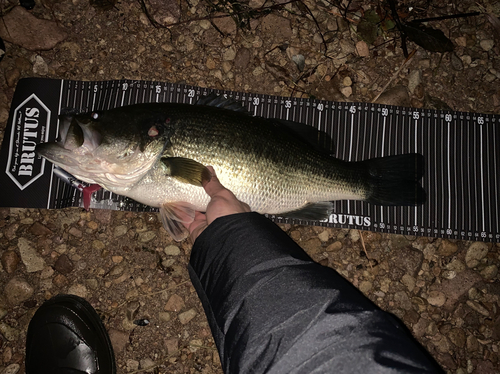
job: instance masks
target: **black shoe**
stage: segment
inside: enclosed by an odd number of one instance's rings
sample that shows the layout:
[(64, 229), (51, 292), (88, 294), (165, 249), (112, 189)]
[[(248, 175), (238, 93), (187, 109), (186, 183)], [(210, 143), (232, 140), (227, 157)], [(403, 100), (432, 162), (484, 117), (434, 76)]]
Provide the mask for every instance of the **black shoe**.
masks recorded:
[(111, 343), (105, 328), (96, 312), (88, 302), (82, 298), (72, 295), (58, 295), (45, 302), (37, 311), (31, 321), (28, 328), (26, 346), (26, 374), (115, 374), (116, 370), (114, 355)]

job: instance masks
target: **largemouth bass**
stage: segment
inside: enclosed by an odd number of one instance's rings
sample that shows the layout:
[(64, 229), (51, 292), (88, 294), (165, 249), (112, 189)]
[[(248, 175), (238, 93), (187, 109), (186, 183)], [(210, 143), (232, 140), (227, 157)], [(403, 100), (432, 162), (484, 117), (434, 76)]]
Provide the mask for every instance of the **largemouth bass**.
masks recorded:
[(193, 221), (195, 211), (204, 211), (210, 199), (201, 186), (212, 178), (206, 166), (213, 166), (222, 184), (232, 191), (238, 199), (247, 203), (253, 211), (309, 219), (324, 219), (328, 217), (334, 200), (363, 200), (376, 205), (419, 205), (425, 201), (425, 193), (419, 183), (424, 171), (423, 155), (415, 154), (396, 155), (357, 162), (348, 162), (332, 157), (326, 152), (305, 142), (286, 124), (279, 120), (252, 116), (229, 99), (210, 97), (200, 100), (198, 105), (167, 103), (137, 104), (108, 110), (60, 117), (59, 142), (38, 144), (36, 150), (39, 154), (84, 182), (97, 184), (112, 192), (160, 209), (163, 225), (176, 241), (188, 236), (184, 225)]

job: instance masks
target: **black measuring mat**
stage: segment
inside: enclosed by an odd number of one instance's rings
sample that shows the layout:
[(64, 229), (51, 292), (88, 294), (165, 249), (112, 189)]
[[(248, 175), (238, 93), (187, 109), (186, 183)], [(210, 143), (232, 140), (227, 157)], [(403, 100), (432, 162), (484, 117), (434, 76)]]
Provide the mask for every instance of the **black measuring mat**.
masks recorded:
[[(79, 112), (108, 109), (131, 104), (150, 102), (177, 102), (194, 104), (199, 97), (214, 91), (231, 97), (240, 102), (251, 113), (258, 116), (301, 122), (315, 127), (329, 134), (334, 141), (335, 157), (348, 161), (358, 161), (370, 158), (416, 152), (425, 156), (425, 173), (421, 183), (428, 195), (425, 205), (414, 207), (381, 207), (358, 201), (335, 201), (332, 213), (327, 221), (306, 221), (270, 216), (274, 222), (362, 229), (389, 233), (500, 242), (500, 115), (407, 108), (367, 103), (343, 103), (216, 90), (171, 83), (126, 80), (97, 82), (69, 81), (29, 78), (19, 82), (11, 109), (11, 115), (2, 148), (0, 181), (12, 194), (0, 198), (0, 206), (12, 206), (58, 208), (81, 205), (81, 193), (53, 176), (51, 164), (39, 158), (27, 165), (30, 142), (23, 143), (22, 139), (50, 141), (54, 140), (58, 125), (57, 116), (61, 111), (75, 110)], [(101, 189), (94, 196), (91, 207), (95, 208), (137, 211), (157, 211), (153, 208)], [(30, 129), (29, 110), (37, 106), (42, 115), (37, 129)], [(38, 139), (31, 134), (39, 130)]]

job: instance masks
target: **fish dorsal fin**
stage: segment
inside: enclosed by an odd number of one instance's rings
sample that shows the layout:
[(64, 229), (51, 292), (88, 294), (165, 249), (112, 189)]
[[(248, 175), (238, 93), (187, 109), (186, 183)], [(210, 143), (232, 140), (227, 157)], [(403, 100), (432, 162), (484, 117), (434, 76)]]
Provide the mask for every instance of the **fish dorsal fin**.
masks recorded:
[(331, 137), (327, 133), (316, 128), (312, 126), (302, 123), (288, 120), (278, 119), (271, 119), (275, 122), (284, 126), (289, 129), (292, 133), (312, 147), (318, 151), (329, 155), (333, 155), (335, 151), (334, 143)]
[(314, 203), (308, 204), (296, 210), (291, 211), (279, 214), (281, 216), (291, 218), (306, 220), (323, 220), (328, 218), (333, 209), (333, 202), (324, 202)]
[[(292, 133), (319, 152), (331, 155), (335, 152), (335, 147), (332, 138), (325, 132), (303, 123), (297, 122), (276, 118), (271, 118), (269, 120), (282, 125), (289, 129)], [(200, 98), (196, 103), (196, 105), (206, 105), (226, 109), (251, 115), (241, 104), (241, 103), (233, 99), (224, 97), (223, 95), (217, 95), (214, 91), (208, 95)]]
[(182, 182), (191, 184), (200, 187), (209, 182), (211, 178), (211, 173), (204, 165), (194, 160), (181, 157), (164, 157), (160, 159), (167, 169), (167, 175), (177, 179)]
[(189, 226), (194, 220), (195, 214), (195, 209), (189, 203), (179, 202), (164, 204), (160, 207), (160, 216), (165, 229), (172, 237), (176, 241), (181, 241), (189, 236), (189, 232), (186, 228), (185, 225)]
[(216, 107), (243, 113), (250, 113), (243, 107), (241, 103), (231, 98), (227, 98), (222, 95), (218, 95), (213, 92), (208, 95), (200, 98), (194, 105), (202, 105)]
[[(320, 152), (331, 155), (335, 152), (333, 141), (327, 133), (305, 124), (297, 122), (275, 118), (273, 118), (268, 120), (270, 120), (287, 128), (300, 139)], [(252, 115), (247, 109), (243, 107), (241, 103), (231, 98), (227, 98), (222, 95), (218, 95), (213, 92), (208, 95), (200, 98), (195, 105), (203, 105), (221, 108)]]

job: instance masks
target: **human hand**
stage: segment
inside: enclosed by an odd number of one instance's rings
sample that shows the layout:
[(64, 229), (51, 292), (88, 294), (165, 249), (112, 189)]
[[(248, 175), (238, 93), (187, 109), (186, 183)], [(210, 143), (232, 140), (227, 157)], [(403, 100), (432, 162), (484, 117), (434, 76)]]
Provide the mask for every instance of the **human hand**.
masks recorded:
[(214, 171), (213, 167), (207, 166), (212, 175), (211, 180), (203, 187), (211, 199), (206, 209), (206, 213), (196, 212), (195, 215), (194, 221), (187, 227), (193, 242), (194, 242), (204, 229), (216, 219), (223, 216), (239, 213), (250, 212), (251, 210), (247, 204), (238, 200), (232, 192), (227, 189), (221, 184)]

